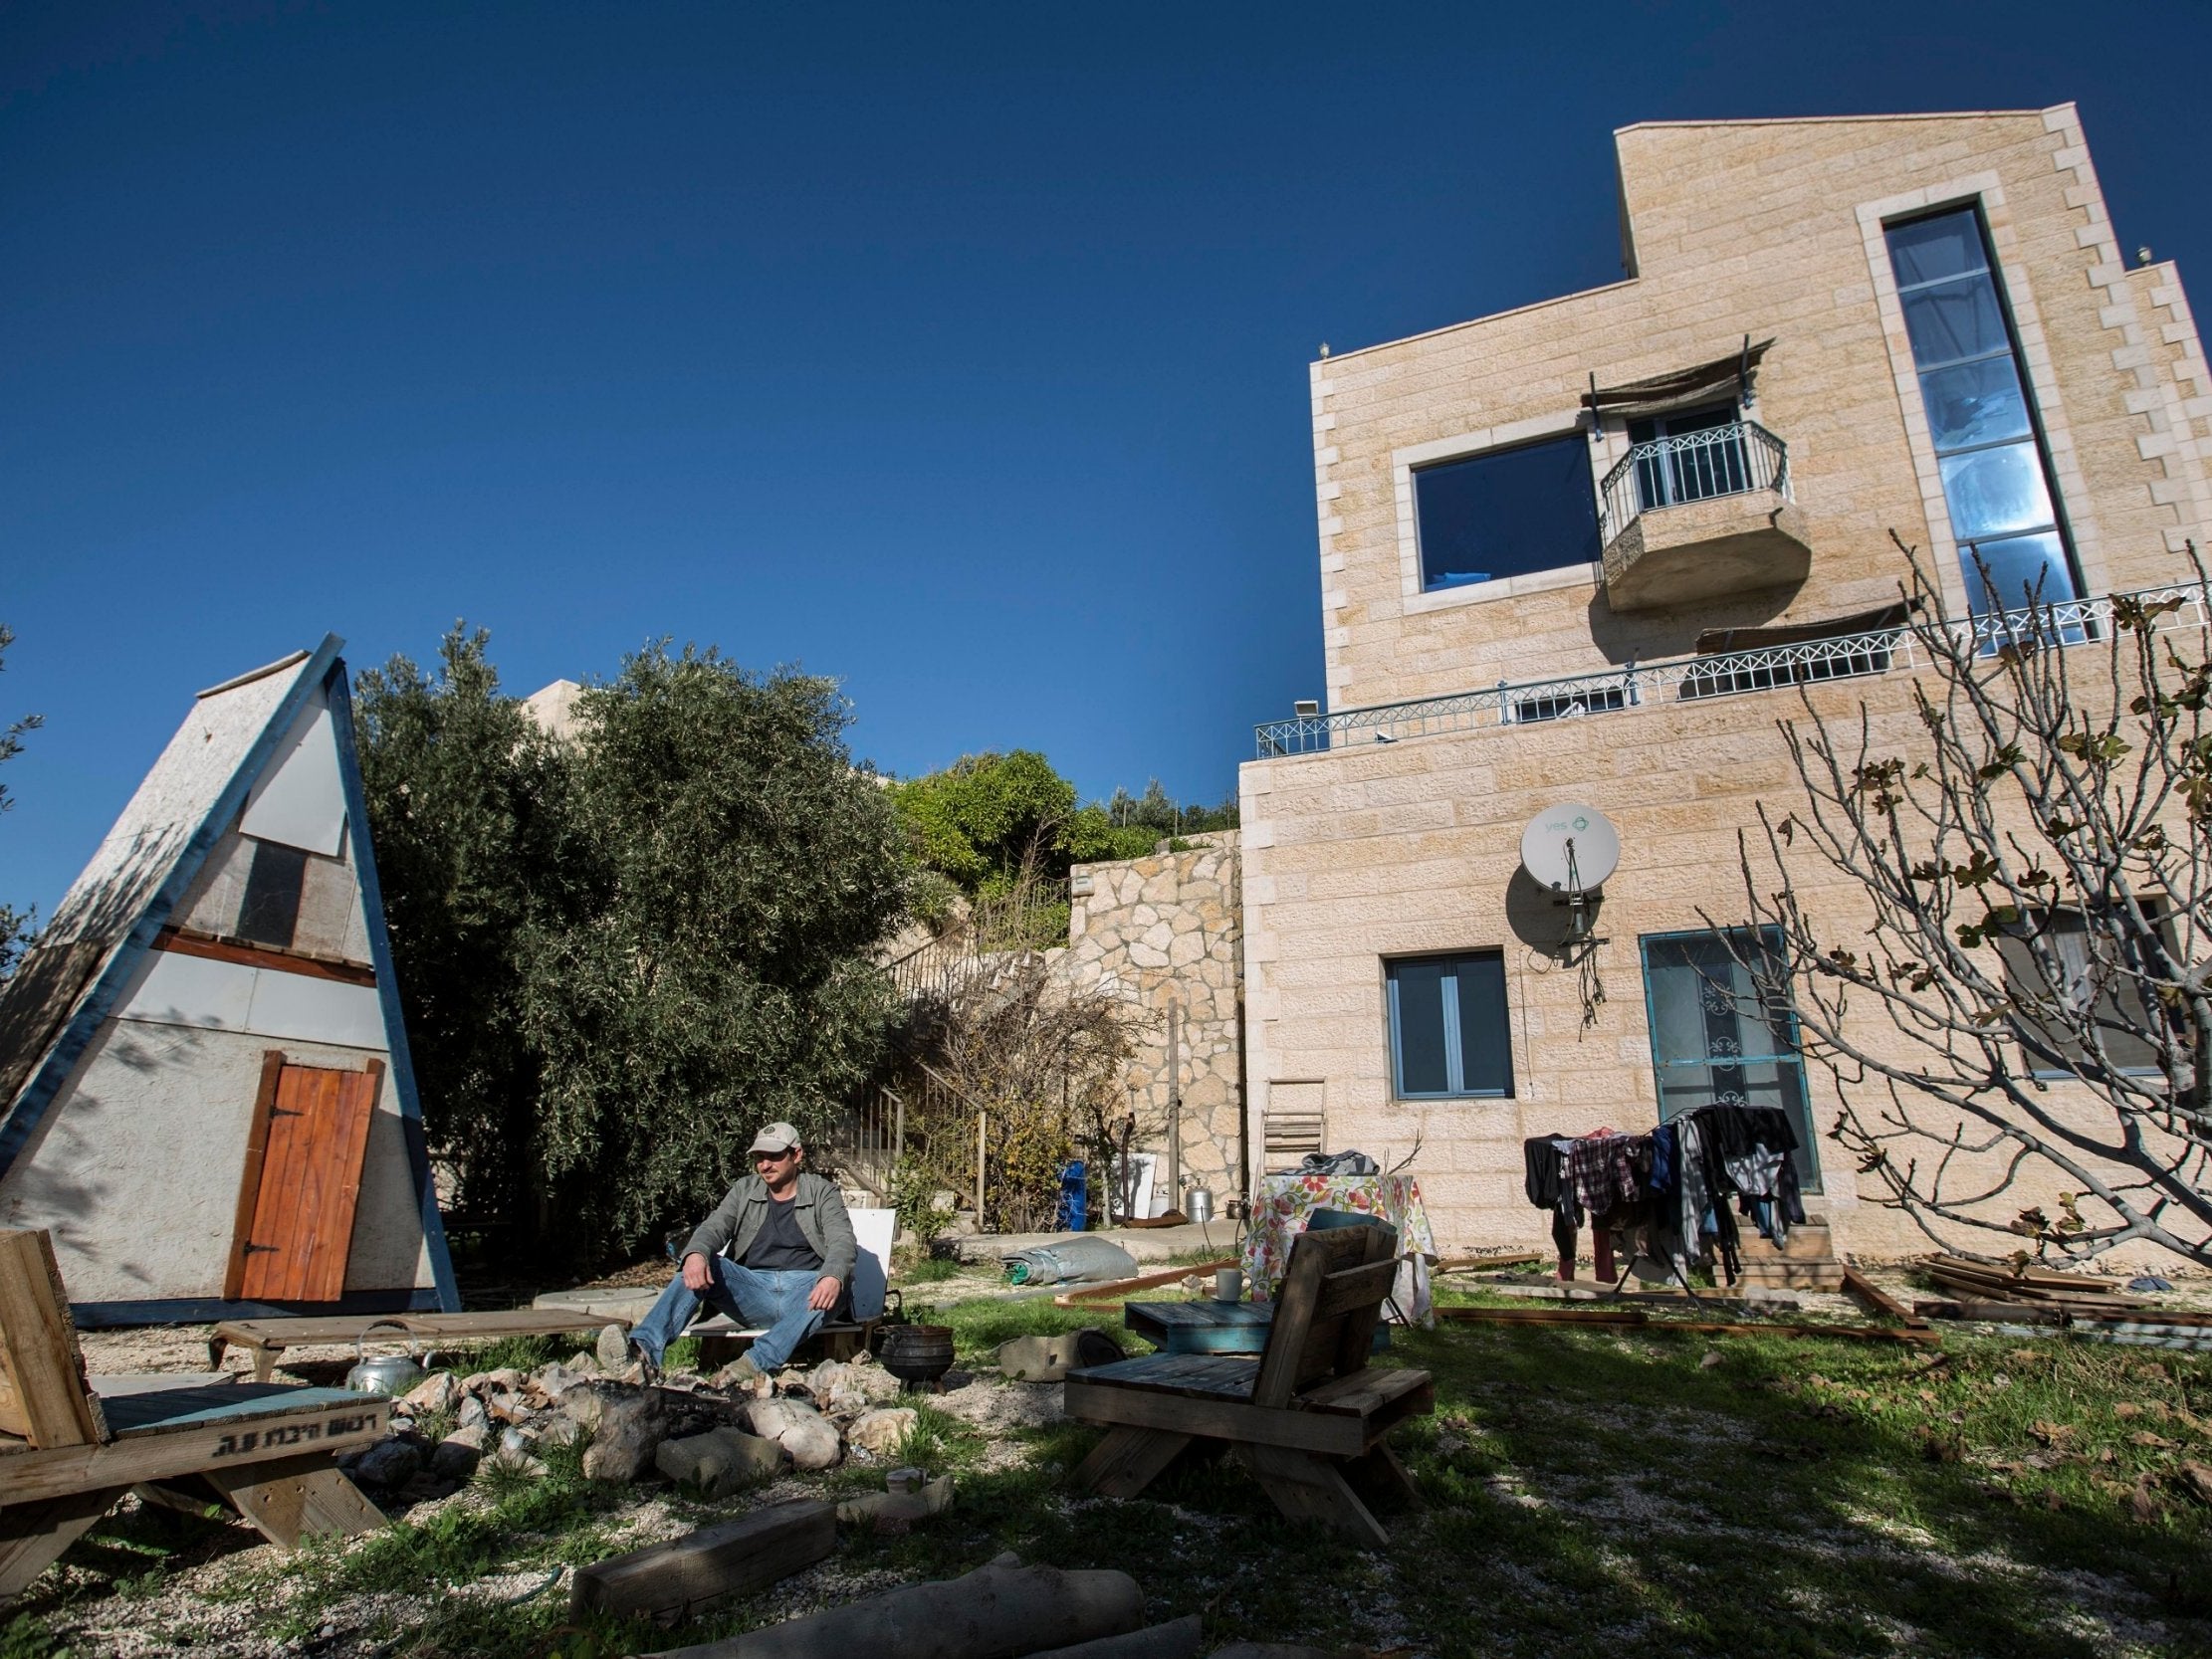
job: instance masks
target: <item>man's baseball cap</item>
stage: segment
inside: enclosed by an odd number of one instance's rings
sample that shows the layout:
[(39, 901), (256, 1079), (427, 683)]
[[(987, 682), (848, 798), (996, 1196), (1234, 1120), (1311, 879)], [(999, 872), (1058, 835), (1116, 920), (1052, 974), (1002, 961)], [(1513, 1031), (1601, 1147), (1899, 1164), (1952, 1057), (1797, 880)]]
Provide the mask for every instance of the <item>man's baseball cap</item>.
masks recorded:
[(780, 1153), (802, 1142), (797, 1130), (790, 1123), (777, 1121), (769, 1124), (758, 1133), (749, 1150), (749, 1154), (762, 1152)]

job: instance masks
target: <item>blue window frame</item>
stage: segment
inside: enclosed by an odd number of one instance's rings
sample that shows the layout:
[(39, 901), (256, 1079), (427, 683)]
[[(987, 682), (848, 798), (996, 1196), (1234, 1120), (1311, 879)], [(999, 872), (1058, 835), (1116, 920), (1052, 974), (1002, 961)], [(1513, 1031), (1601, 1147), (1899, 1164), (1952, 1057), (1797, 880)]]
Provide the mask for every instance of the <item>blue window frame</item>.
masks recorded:
[(1514, 1093), (1502, 952), (1492, 950), (1393, 960), (1385, 962), (1394, 1080), (1398, 1098), (1509, 1098)]
[(1413, 475), (1424, 589), (1433, 591), (1597, 560), (1602, 555), (1588, 440), (1578, 435), (1474, 455), (1416, 469)]
[[(1820, 1191), (1820, 1174), (1794, 1013), (1787, 1000), (1762, 997), (1759, 978), (1779, 983), (1781, 942), (1778, 931), (1769, 928), (1755, 935), (1748, 930), (1732, 930), (1725, 939), (1709, 931), (1645, 935), (1641, 941), (1659, 1116), (1664, 1120), (1695, 1107), (1718, 1104), (1776, 1107), (1787, 1113), (1799, 1142), (1796, 1159), (1802, 1189)], [(1756, 976), (1737, 960), (1738, 952), (1771, 965)]]
[(2072, 600), (2082, 593), (2034, 401), (2028, 388), (2006, 300), (1978, 208), (1966, 205), (1886, 226), (1884, 232), (1973, 615)]

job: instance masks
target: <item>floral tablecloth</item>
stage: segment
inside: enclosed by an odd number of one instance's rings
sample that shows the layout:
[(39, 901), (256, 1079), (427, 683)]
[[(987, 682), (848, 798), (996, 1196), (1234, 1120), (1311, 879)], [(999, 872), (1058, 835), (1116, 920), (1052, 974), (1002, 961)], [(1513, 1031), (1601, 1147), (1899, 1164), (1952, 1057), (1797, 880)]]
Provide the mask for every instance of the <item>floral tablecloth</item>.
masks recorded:
[(1285, 1270), (1292, 1244), (1314, 1210), (1327, 1208), (1376, 1215), (1398, 1229), (1402, 1261), (1393, 1299), (1400, 1317), (1428, 1328), (1434, 1325), (1430, 1270), (1438, 1253), (1416, 1178), (1406, 1175), (1341, 1176), (1284, 1174), (1261, 1177), (1243, 1244), (1242, 1267), (1254, 1300), (1271, 1300)]

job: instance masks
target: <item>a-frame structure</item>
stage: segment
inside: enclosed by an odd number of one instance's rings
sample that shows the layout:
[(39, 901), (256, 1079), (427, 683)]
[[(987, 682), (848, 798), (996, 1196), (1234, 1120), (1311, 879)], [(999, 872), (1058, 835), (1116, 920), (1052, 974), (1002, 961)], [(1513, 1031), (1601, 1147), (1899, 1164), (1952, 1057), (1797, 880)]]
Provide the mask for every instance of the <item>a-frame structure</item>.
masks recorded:
[(345, 667), (338, 637), (204, 692), (0, 997), (0, 1227), (50, 1229), (78, 1322), (96, 1327), (274, 1315), (458, 1309), (402, 1021), (365, 814)]

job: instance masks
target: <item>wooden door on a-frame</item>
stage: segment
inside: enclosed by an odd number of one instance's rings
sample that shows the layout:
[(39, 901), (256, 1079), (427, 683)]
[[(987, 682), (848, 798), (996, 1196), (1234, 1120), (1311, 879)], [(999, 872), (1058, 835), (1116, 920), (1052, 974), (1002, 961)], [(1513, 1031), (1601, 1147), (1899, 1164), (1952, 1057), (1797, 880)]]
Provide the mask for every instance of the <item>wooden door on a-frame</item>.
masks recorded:
[(285, 1303), (332, 1303), (341, 1296), (364, 1162), (369, 1126), (381, 1088), (384, 1064), (372, 1060), (362, 1072), (292, 1064), (274, 1049), (266, 1054), (247, 1145), (224, 1299)]

